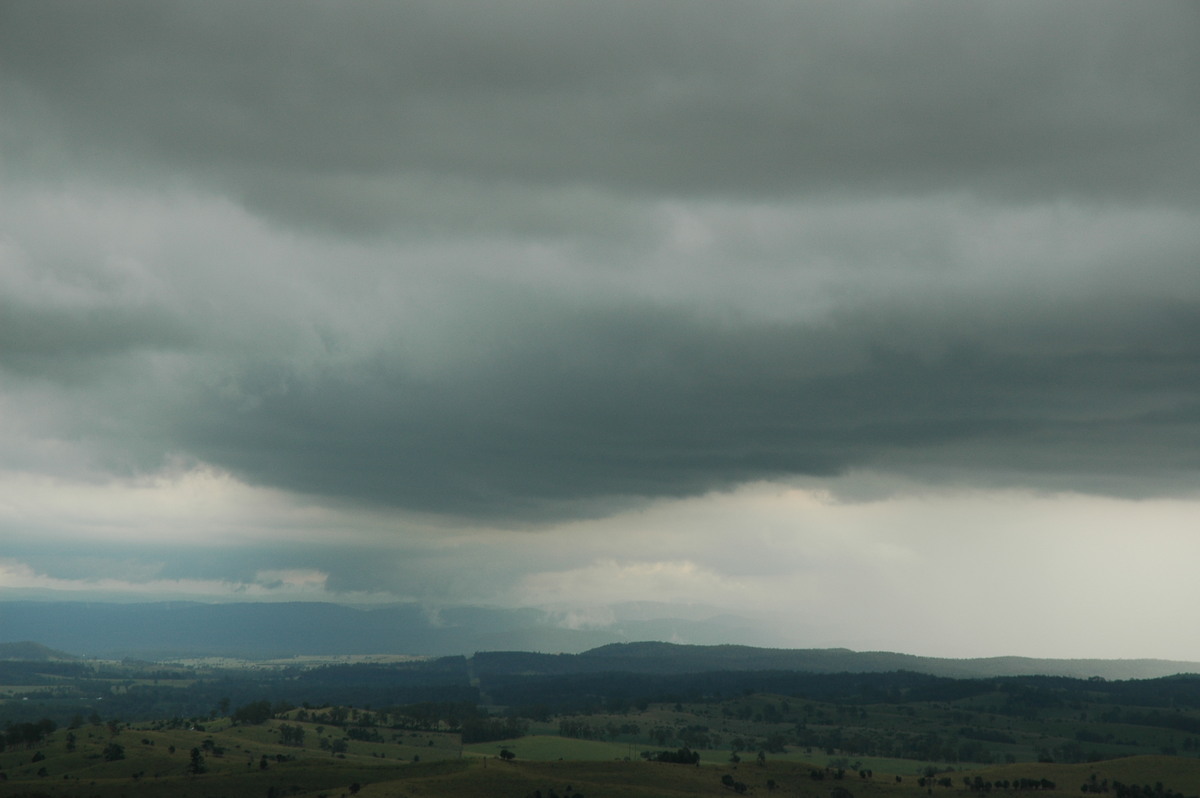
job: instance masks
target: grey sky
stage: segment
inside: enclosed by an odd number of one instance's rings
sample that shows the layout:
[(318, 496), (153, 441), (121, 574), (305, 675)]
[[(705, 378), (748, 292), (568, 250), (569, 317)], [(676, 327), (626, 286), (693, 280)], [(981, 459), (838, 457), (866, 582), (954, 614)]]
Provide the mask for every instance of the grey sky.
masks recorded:
[[(707, 584), (730, 605), (760, 606), (770, 589), (803, 593), (887, 549), (853, 521), (872, 507), (895, 510), (872, 518), (910, 553), (923, 529), (976, 542), (957, 565), (1028, 524), (993, 509), (1016, 501), (1036, 520), (1067, 505), (1088, 519), (1097, 506), (1190, 552), (1173, 530), (1194, 510), (1200, 459), (1200, 8), (1189, 2), (461, 3), (0, 3), (0, 489), (8, 499), (0, 519), (10, 589), (82, 590), (89, 570), (108, 570), (147, 595), (221, 594), (285, 570), (326, 598), (359, 593), (436, 601), (549, 602), (564, 578), (684, 600)], [(781, 513), (749, 560), (734, 553), (728, 529)], [(791, 553), (826, 531), (848, 547), (823, 569)], [(906, 607), (903, 588), (879, 580), (877, 601)], [(972, 497), (979, 513), (970, 524), (948, 509)], [(703, 505), (685, 542), (675, 524)], [(1125, 551), (1108, 536), (1112, 565)]]

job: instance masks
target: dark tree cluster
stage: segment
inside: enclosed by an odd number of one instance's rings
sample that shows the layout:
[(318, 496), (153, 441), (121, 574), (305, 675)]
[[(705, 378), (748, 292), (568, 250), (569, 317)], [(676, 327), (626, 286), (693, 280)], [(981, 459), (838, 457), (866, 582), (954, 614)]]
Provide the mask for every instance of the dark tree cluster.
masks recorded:
[[(1157, 782), (1153, 785), (1135, 785), (1127, 784), (1117, 781), (1112, 782), (1112, 793), (1118, 798), (1186, 798), (1183, 793), (1165, 788), (1162, 782)], [(1084, 784), (1085, 792), (1088, 785)]]
[(735, 780), (731, 774), (723, 774), (721, 781), (723, 786), (734, 791), (736, 794), (743, 794), (748, 790), (747, 785), (743, 782)]
[(664, 751), (654, 752), (646, 751), (642, 752), (641, 756), (650, 761), (679, 764), (698, 764), (700, 760), (700, 753), (685, 747), (674, 751)]
[(528, 722), (518, 718), (478, 718), (463, 722), (461, 730), (462, 740), (464, 744), (519, 738), (528, 731)]
[(1026, 791), (1055, 790), (1056, 783), (1045, 778), (1039, 779), (1025, 778), (997, 781), (987, 781), (978, 775), (973, 778), (964, 776), (962, 780), (963, 786), (972, 792), (990, 793), (994, 789), (1008, 791)]
[(274, 712), (270, 701), (264, 700), (259, 700), (237, 708), (233, 713), (232, 720), (236, 723), (251, 725), (258, 725), (273, 717)]
[(22, 747), (30, 749), (44, 741), (46, 737), (56, 729), (58, 725), (52, 720), (46, 718), (36, 722), (13, 723), (8, 725), (5, 733), (0, 739), (0, 751), (4, 751), (6, 746), (12, 748)]
[(322, 750), (326, 750), (330, 751), (331, 755), (344, 754), (348, 749), (348, 743), (346, 738), (337, 738), (319, 737), (319, 746)]
[(305, 738), (305, 729), (299, 725), (282, 724), (279, 728), (280, 740), (282, 744), (292, 746), (302, 746)]
[(372, 742), (381, 743), (384, 741), (382, 735), (378, 730), (373, 728), (353, 727), (346, 728), (346, 736), (350, 739), (363, 742)]

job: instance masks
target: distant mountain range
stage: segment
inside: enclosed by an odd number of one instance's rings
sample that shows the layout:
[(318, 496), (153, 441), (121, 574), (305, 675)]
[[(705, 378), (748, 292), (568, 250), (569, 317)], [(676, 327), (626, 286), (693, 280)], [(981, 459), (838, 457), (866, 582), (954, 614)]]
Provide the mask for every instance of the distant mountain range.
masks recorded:
[(661, 674), (730, 671), (797, 671), (819, 673), (877, 673), (908, 671), (953, 678), (980, 678), (1023, 675), (1039, 675), (1113, 679), (1154, 678), (1182, 673), (1200, 673), (1200, 663), (1162, 660), (1044, 659), (1013, 657), (961, 659), (935, 658), (888, 652), (857, 652), (847, 649), (777, 649), (732, 645), (700, 646), (653, 642), (608, 645), (574, 655), (552, 655), (517, 652), (479, 652), (471, 660), (476, 671), (497, 674), (563, 674), (621, 672)]
[[(1037, 659), (1020, 657), (946, 659), (887, 652), (858, 652), (847, 649), (780, 649), (734, 644), (756, 634), (752, 624), (732, 617), (650, 618), (653, 608), (638, 607), (604, 628), (568, 628), (560, 615), (540, 610), (457, 607), (432, 611), (418, 605), (356, 608), (326, 603), (254, 603), (210, 604), (179, 602), (119, 604), (71, 602), (0, 602), (0, 659), (66, 659), (72, 655), (108, 659), (135, 658), (153, 660), (213, 656), (247, 659), (365, 654), (471, 655), (474, 669), (491, 673), (575, 674), (608, 672), (667, 673), (755, 670), (803, 671), (820, 673), (909, 671), (959, 678), (1033, 674), (1108, 679), (1153, 678), (1181, 673), (1200, 673), (1200, 663), (1168, 660)], [(673, 639), (684, 643), (629, 641)]]

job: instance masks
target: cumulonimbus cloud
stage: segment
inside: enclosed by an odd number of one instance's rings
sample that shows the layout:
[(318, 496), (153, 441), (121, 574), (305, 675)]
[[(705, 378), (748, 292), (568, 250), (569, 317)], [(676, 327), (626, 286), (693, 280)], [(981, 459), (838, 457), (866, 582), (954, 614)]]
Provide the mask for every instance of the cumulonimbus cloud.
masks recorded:
[(4, 457), (52, 471), (54, 454), (118, 476), (155, 471), (173, 457), (199, 459), (249, 482), (339, 501), (514, 523), (599, 514), (645, 500), (692, 495), (760, 479), (874, 468), (947, 479), (1142, 495), (1188, 491), (1198, 466), (1196, 211), (1199, 155), (1190, 4), (1162, 4), (1151, 13), (1125, 6), (882, 4), (812, 6), (614, 3), (545, 7), (506, 1), (464, 15), (456, 4), (356, 5), (337, 15), (321, 4), (297, 3), (269, 12), (242, 4), (125, 3), (99, 10), (58, 3), (7, 3), (0, 24), (4, 205), (20, 212), (1, 249), (0, 353), (5, 405), (27, 446)]

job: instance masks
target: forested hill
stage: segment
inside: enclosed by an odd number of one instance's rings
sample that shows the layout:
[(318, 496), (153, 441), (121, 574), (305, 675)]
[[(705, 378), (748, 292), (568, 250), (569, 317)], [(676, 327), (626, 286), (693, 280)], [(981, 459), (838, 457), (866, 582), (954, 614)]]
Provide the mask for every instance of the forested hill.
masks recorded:
[(17, 642), (0, 642), (0, 660), (41, 662), (48, 661), (71, 661), (77, 658), (69, 654), (52, 649), (39, 643), (27, 641)]
[(657, 674), (755, 670), (760, 671), (795, 671), (819, 673), (874, 673), (908, 671), (948, 677), (975, 678), (1021, 675), (1067, 676), (1076, 678), (1135, 679), (1155, 678), (1182, 673), (1200, 673), (1200, 663), (1149, 659), (1123, 660), (1082, 659), (1039, 659), (1019, 657), (1002, 657), (967, 659), (945, 659), (887, 652), (857, 652), (846, 649), (776, 649), (731, 645), (704, 646), (651, 642), (610, 644), (581, 653), (552, 655), (521, 652), (479, 652), (471, 659), (476, 672), (494, 674), (578, 674), (616, 672)]

